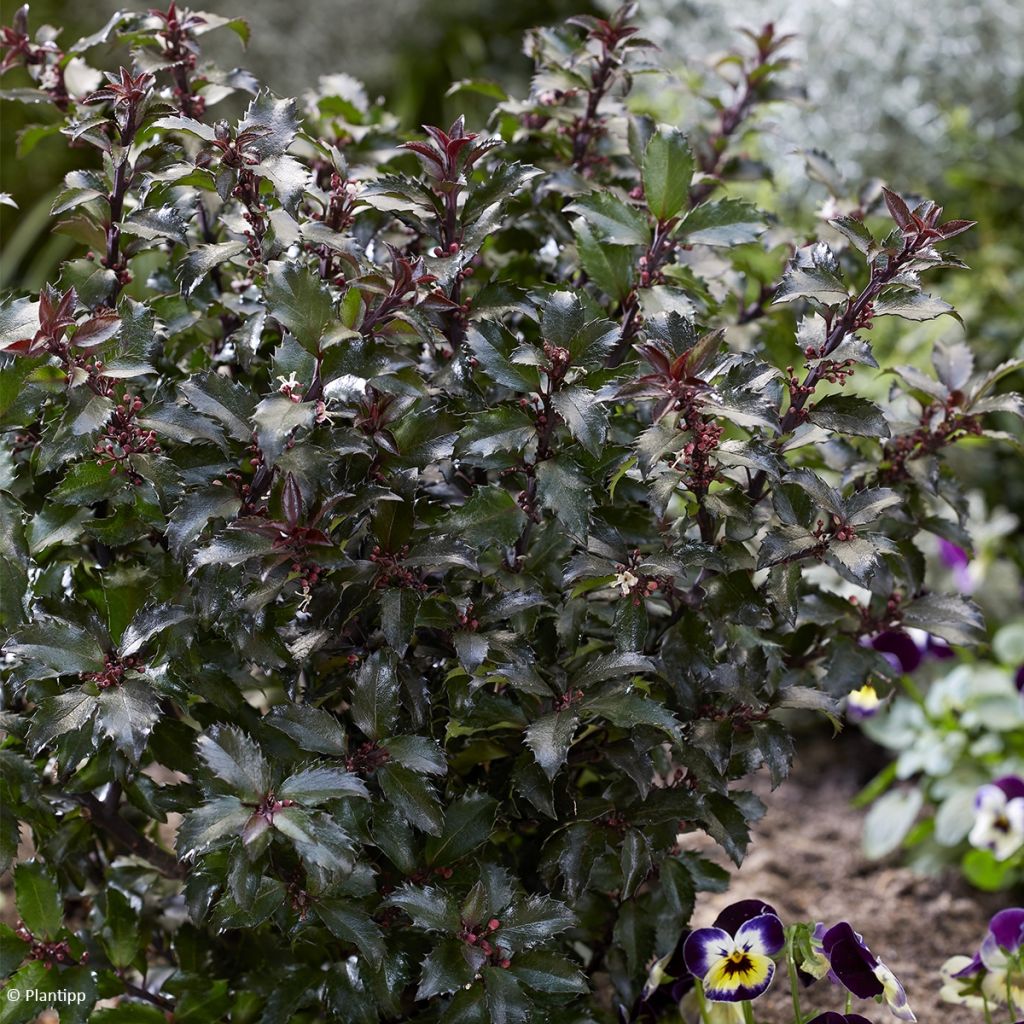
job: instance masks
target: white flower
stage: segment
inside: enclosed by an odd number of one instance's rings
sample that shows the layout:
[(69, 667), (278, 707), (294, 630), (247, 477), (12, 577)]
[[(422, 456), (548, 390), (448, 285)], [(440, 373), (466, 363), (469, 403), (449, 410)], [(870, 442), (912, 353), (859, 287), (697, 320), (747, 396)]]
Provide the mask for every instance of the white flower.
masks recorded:
[(975, 821), (969, 836), (970, 843), (977, 848), (991, 851), (999, 862), (1007, 860), (1024, 846), (1024, 782), (1013, 777), (980, 787), (975, 797)]
[(620, 589), (622, 596), (629, 596), (633, 589), (639, 582), (639, 578), (628, 570), (617, 573), (614, 579), (614, 585)]
[(960, 1005), (964, 1005), (972, 1009), (981, 1010), (985, 1009), (985, 1001), (982, 996), (970, 993), (971, 983), (955, 976), (957, 973), (972, 965), (972, 958), (961, 955), (952, 957), (942, 965), (940, 972), (943, 984), (940, 990), (940, 998), (945, 1002)]

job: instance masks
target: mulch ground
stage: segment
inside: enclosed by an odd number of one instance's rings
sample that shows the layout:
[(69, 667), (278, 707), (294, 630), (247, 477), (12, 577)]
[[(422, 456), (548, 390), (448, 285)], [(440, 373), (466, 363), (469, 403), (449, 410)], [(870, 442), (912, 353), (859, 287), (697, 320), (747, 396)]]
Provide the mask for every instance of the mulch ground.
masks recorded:
[[(830, 741), (809, 741), (799, 753), (793, 776), (773, 793), (758, 789), (769, 808), (766, 817), (755, 827), (753, 845), (726, 894), (702, 897), (695, 916), (694, 926), (707, 926), (725, 905), (742, 898), (760, 898), (776, 906), (784, 921), (815, 920), (831, 924), (846, 918), (861, 933), (874, 953), (889, 965), (906, 987), (911, 1004), (921, 1024), (981, 1024), (978, 1013), (939, 1001), (938, 969), (950, 955), (973, 953), (985, 932), (988, 920), (1006, 901), (970, 889), (955, 871), (926, 878), (899, 864), (897, 860), (869, 862), (860, 851), (864, 812), (850, 807), (852, 797), (883, 763), (876, 750), (857, 736)], [(792, 1024), (787, 980), (780, 976), (770, 992), (756, 1002), (758, 1024)], [(808, 1008), (842, 1010), (843, 996), (826, 981), (816, 984), (805, 996)], [(873, 1022), (895, 1021), (886, 1008), (856, 999), (854, 1009)]]

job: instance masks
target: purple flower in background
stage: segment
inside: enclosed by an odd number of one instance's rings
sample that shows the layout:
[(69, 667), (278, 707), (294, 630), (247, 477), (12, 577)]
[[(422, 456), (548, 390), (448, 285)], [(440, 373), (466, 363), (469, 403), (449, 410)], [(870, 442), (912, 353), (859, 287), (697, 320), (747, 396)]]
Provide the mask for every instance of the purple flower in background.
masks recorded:
[(1024, 781), (1016, 776), (1005, 776), (979, 788), (974, 799), (975, 821), (968, 838), (972, 846), (991, 851), (997, 860), (1006, 861), (1024, 846)]
[(988, 933), (983, 941), (979, 955), (982, 962), (988, 970), (1004, 970), (1010, 965), (1010, 961), (1018, 956), (1024, 944), (1024, 908), (1010, 908), (999, 912), (991, 919)]
[(785, 941), (783, 925), (773, 907), (758, 900), (744, 900), (725, 909), (712, 927), (695, 930), (687, 938), (683, 947), (685, 963), (691, 974), (702, 981), (708, 1000), (733, 1003), (755, 999), (767, 990), (774, 976), (775, 966), (772, 958), (782, 949)]
[(944, 641), (920, 630), (913, 629), (908, 631), (898, 630), (887, 630), (861, 642), (882, 654), (893, 667), (904, 674), (911, 674), (918, 668), (926, 657), (945, 659), (953, 657), (953, 651)]
[(827, 930), (820, 924), (815, 928), (814, 939), (829, 967), (828, 978), (860, 998), (883, 998), (893, 1015), (904, 1021), (916, 1021), (916, 1017), (909, 1006), (904, 988), (889, 968), (870, 952), (861, 935), (855, 932), (848, 922), (841, 922)]
[(971, 560), (969, 555), (964, 549), (953, 543), (944, 539), (939, 538), (939, 553), (941, 561), (951, 570), (956, 587), (964, 594), (969, 594), (973, 592), (975, 585), (969, 570)]
[(1024, 908), (1009, 908), (994, 914), (979, 952), (970, 958), (963, 956), (951, 958), (943, 967), (944, 986), (942, 994), (946, 1001), (983, 1009), (986, 1002), (990, 1005), (1006, 1004), (1008, 992), (1016, 1005), (1024, 1005), (1024, 990), (1021, 986), (1020, 964), (1024, 941)]
[(1024, 665), (1021, 665), (1018, 669), (1015, 678), (1015, 682), (1018, 692), (1024, 693)]
[(847, 1014), (829, 1011), (820, 1014), (811, 1020), (808, 1024), (872, 1024), (869, 1020), (861, 1015), (854, 1013)]

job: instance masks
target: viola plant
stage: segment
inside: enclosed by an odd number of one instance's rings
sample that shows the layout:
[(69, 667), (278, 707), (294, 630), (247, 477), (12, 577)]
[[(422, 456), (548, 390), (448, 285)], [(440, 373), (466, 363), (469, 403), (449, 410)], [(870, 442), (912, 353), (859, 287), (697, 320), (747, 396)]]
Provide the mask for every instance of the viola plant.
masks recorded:
[(896, 1019), (913, 1022), (916, 1018), (909, 1006), (904, 988), (889, 968), (874, 955), (865, 943), (863, 937), (854, 930), (848, 922), (841, 922), (829, 928), (819, 923), (812, 932), (811, 945), (814, 956), (802, 965), (802, 971), (813, 974), (822, 969), (831, 982), (844, 988), (852, 995), (862, 999), (876, 998), (885, 1003)]
[[(789, 976), (794, 1024), (856, 1024), (867, 1019), (851, 1010), (854, 997), (884, 1004), (896, 1020), (915, 1022), (904, 988), (890, 969), (869, 950), (862, 937), (845, 921), (830, 927), (801, 923), (784, 926), (773, 906), (750, 898), (731, 905), (720, 914), (712, 926), (691, 931), (681, 945), (682, 963), (689, 978), (676, 979), (671, 969), (679, 970), (676, 950), (652, 965), (641, 999), (630, 1015), (623, 1012), (623, 1020), (672, 1019), (667, 1011), (663, 1017), (647, 1016), (660, 986), (667, 986), (675, 1003), (675, 1012), (695, 1024), (750, 1024), (757, 1019), (756, 1001), (769, 990), (777, 971), (776, 961), (781, 959)], [(826, 976), (833, 985), (845, 992), (845, 1012), (827, 1011), (810, 1020), (801, 1007), (801, 992)]]
[[(868, 338), (881, 317), (918, 321), (953, 313), (920, 283), (930, 270), (961, 266), (949, 245), (972, 224), (893, 188), (801, 236), (743, 199), (759, 119), (787, 77), (786, 40), (769, 27), (744, 37), (739, 88), (683, 125), (660, 125), (627, 102), (636, 76), (658, 73), (655, 49), (634, 29), (633, 7), (532, 32), (533, 91), (519, 100), (492, 83), (456, 83), (496, 101), (488, 122), (408, 129), (344, 75), (329, 76), (299, 101), (277, 97), (243, 71), (220, 71), (202, 57), (204, 35), (244, 24), (172, 4), (165, 12), (118, 13), (96, 34), (71, 43), (20, 11), (2, 36), (8, 99), (40, 103), (50, 120), (21, 144), (52, 134), (82, 158), (53, 204), (54, 227), (79, 247), (37, 294), (5, 296), (1, 307), (0, 610), (5, 632), (0, 847), (5, 867), (27, 843), (14, 883), (28, 939), (4, 932), (5, 1022), (29, 1021), (58, 989), (84, 992), (61, 1020), (228, 1022), (604, 1020), (641, 999), (650, 962), (676, 966), (698, 891), (724, 888), (728, 874), (679, 839), (702, 830), (738, 864), (764, 807), (748, 783), (761, 770), (777, 786), (790, 768), (792, 712), (835, 714), (847, 692), (895, 678), (896, 669), (866, 641), (885, 630), (917, 628), (960, 648), (986, 639), (978, 606), (925, 582), (915, 542), (959, 530), (965, 505), (943, 460), (950, 447), (1004, 442), (989, 417), (1022, 411), (1019, 398), (999, 392), (1009, 366), (977, 372), (966, 341), (935, 347), (932, 372), (897, 368), (884, 406), (857, 392), (883, 375)], [(755, 994), (778, 951), (775, 924), (742, 919), (696, 956), (709, 994)]]
[(1016, 1021), (1024, 1010), (1024, 908), (1011, 908), (999, 912), (992, 918), (988, 931), (978, 951), (971, 956), (956, 956), (949, 959), (941, 968), (943, 984), (941, 995), (945, 1001), (981, 1011), (986, 1023), (1002, 1019), (1001, 1012), (1009, 1013), (1009, 1021)]
[(1013, 622), (996, 632), (992, 646), (993, 661), (958, 664), (923, 690), (907, 676), (903, 677), (903, 692), (891, 695), (884, 706), (870, 715), (860, 714), (857, 704), (863, 698), (850, 694), (847, 717), (860, 723), (867, 736), (893, 751), (896, 759), (866, 788), (859, 801), (872, 804), (865, 825), (865, 850), (870, 856), (883, 857), (903, 846), (913, 863), (930, 870), (952, 862), (959, 863), (969, 881), (984, 889), (1009, 889), (1021, 879), (1024, 866), (1024, 702), (1020, 689), (1021, 666), (1024, 662), (1024, 628)]

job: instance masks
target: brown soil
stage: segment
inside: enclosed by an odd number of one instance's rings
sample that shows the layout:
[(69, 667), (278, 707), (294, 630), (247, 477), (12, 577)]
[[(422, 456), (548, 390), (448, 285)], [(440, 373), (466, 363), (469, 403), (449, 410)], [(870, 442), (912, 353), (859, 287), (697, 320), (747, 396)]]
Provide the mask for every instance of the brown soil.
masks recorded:
[[(707, 926), (721, 909), (739, 898), (761, 898), (775, 906), (785, 922), (809, 920), (833, 923), (846, 918), (865, 938), (873, 952), (889, 965), (906, 987), (911, 1004), (921, 1024), (980, 1024), (977, 1012), (940, 1002), (938, 968), (951, 955), (973, 953), (985, 932), (989, 917), (1005, 903), (968, 887), (954, 870), (940, 877), (924, 877), (892, 861), (868, 862), (860, 851), (864, 812), (850, 807), (850, 800), (873, 773), (877, 753), (857, 737), (810, 744), (799, 755), (793, 776), (774, 793), (758, 790), (769, 810), (754, 831), (754, 840), (743, 866), (735, 872), (728, 893), (701, 898), (693, 924)], [(756, 1002), (758, 1024), (792, 1024), (787, 978), (779, 976), (770, 992)], [(844, 995), (824, 980), (804, 994), (804, 1010), (842, 1010)], [(885, 1007), (856, 999), (854, 1009), (878, 1024), (895, 1020)]]

